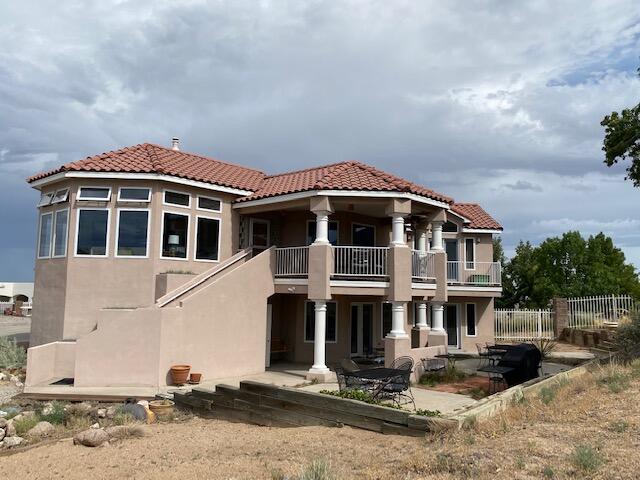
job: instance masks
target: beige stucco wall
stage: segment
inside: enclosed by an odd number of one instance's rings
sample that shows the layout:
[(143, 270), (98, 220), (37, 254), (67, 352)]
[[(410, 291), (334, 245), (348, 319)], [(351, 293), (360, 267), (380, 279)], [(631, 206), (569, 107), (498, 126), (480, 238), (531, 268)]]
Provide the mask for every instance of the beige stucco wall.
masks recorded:
[[(458, 305), (458, 314), (460, 318), (460, 343), (462, 351), (476, 352), (476, 343), (494, 342), (494, 299), (490, 297), (481, 298), (477, 297), (449, 297), (449, 304), (453, 304)], [(476, 323), (476, 336), (467, 336), (466, 303), (475, 303), (477, 320)]]

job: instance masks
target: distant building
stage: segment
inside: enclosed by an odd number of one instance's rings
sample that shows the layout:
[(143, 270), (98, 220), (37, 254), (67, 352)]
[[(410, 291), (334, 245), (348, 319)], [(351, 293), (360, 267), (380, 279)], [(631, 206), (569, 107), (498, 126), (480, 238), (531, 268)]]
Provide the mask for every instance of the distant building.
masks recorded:
[(0, 302), (13, 302), (17, 301), (28, 302), (33, 301), (34, 283), (30, 282), (0, 282)]

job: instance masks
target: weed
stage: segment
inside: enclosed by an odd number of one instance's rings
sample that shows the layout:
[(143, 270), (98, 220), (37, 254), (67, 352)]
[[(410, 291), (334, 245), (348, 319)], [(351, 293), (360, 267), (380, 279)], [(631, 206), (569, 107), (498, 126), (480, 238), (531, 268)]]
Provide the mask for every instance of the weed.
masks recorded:
[(441, 416), (441, 412), (438, 410), (418, 409), (417, 410), (416, 408), (415, 415), (431, 417), (437, 417)]
[(26, 359), (27, 355), (25, 349), (17, 345), (16, 340), (11, 340), (7, 337), (0, 337), (0, 368), (6, 369), (13, 368), (22, 368), (26, 366)]
[(356, 400), (366, 403), (376, 405), (383, 406), (388, 408), (392, 408), (398, 410), (405, 410), (402, 406), (397, 405), (388, 403), (383, 403), (379, 400), (373, 397), (373, 395), (368, 392), (361, 390), (348, 390), (344, 391), (328, 390), (321, 390), (319, 393), (338, 397), (347, 399)]
[(50, 412), (46, 414), (42, 414), (42, 408), (37, 409), (36, 412), (42, 421), (46, 421), (52, 424), (56, 425), (60, 425), (65, 423), (66, 414), (64, 408), (64, 404), (58, 401), (52, 402)]
[(629, 425), (627, 421), (623, 420), (619, 420), (617, 421), (612, 422), (608, 425), (608, 429), (613, 432), (618, 433), (624, 433), (629, 427)]
[(525, 468), (525, 461), (523, 457), (522, 456), (518, 456), (516, 460), (516, 467), (521, 470)]
[(471, 445), (475, 444), (475, 437), (473, 434), (469, 434), (464, 437), (464, 441), (465, 445)]
[(556, 394), (556, 388), (551, 386), (546, 386), (541, 389), (540, 394), (540, 400), (546, 405), (548, 405), (555, 400)]
[(478, 424), (478, 420), (476, 415), (470, 415), (465, 417), (463, 422), (462, 427), (463, 428), (467, 430), (474, 430), (477, 428)]
[(546, 465), (542, 471), (542, 474), (545, 478), (550, 479), (554, 478), (555, 477), (555, 473), (552, 467)]
[(37, 424), (39, 420), (36, 415), (32, 415), (34, 416), (23, 417), (14, 422), (14, 426), (16, 430), (16, 434), (19, 436), (22, 436)]
[(602, 369), (597, 380), (599, 384), (608, 388), (611, 393), (619, 393), (629, 388), (630, 380), (630, 374), (622, 370), (620, 366), (613, 363)]
[(574, 464), (580, 469), (586, 472), (594, 472), (601, 466), (604, 460), (601, 454), (594, 448), (589, 445), (582, 444), (575, 447), (572, 459)]
[(487, 392), (483, 389), (479, 387), (473, 387), (473, 388), (469, 390), (465, 393), (475, 400), (478, 400), (486, 397), (487, 396)]
[(136, 423), (136, 419), (129, 413), (128, 413), (120, 411), (114, 415), (113, 419), (113, 423), (116, 425), (126, 425), (134, 423)]
[(331, 464), (325, 460), (317, 459), (307, 466), (303, 472), (298, 476), (296, 480), (334, 480), (338, 478), (332, 470)]

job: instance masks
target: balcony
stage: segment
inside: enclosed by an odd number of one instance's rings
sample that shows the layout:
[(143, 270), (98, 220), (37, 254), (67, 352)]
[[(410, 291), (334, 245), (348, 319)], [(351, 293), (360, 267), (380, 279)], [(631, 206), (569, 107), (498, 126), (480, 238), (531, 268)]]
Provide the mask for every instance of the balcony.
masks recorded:
[(435, 268), (435, 254), (431, 252), (412, 250), (412, 278), (419, 281), (435, 281), (436, 277)]
[(388, 276), (388, 247), (370, 247), (348, 246), (332, 246), (333, 256), (333, 264), (332, 277), (338, 277), (355, 278), (353, 277), (367, 278), (375, 280), (380, 279), (386, 279)]
[(447, 261), (447, 281), (449, 285), (463, 285), (476, 286), (497, 287), (501, 286), (501, 266), (499, 262), (477, 262), (455, 261)]
[(304, 246), (302, 247), (291, 247), (277, 248), (275, 249), (276, 261), (275, 277), (306, 277), (308, 274), (309, 247)]

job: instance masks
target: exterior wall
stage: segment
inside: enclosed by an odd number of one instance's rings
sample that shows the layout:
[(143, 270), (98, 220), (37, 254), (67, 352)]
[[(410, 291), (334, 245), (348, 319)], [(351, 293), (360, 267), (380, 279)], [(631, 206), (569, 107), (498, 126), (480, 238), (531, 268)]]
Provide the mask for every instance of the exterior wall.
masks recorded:
[(22, 296), (27, 297), (28, 301), (32, 301), (34, 294), (34, 283), (24, 282), (0, 282), (0, 298), (8, 298), (2, 301), (11, 301), (15, 300), (15, 297)]
[[(454, 297), (450, 296), (448, 303), (458, 305), (458, 312), (460, 328), (460, 346), (463, 351), (472, 352), (477, 352), (476, 344), (479, 343), (483, 344), (495, 341), (494, 332), (494, 298), (468, 297)], [(466, 303), (476, 303), (476, 336), (468, 336), (467, 332)]]

